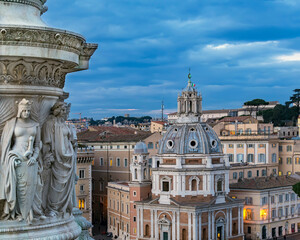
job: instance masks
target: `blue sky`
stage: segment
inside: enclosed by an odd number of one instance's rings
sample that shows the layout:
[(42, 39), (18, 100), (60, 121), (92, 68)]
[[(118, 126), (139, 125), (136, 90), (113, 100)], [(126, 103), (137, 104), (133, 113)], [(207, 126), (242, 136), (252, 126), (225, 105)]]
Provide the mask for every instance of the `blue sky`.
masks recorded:
[[(42, 18), (49, 26), (70, 30), (84, 35), (88, 42), (98, 43), (99, 47), (90, 61), (90, 70), (68, 74), (65, 89), (70, 95), (69, 100), (72, 104), (72, 113), (80, 112), (85, 116), (99, 118), (127, 113), (133, 116), (149, 115), (159, 118), (161, 102), (164, 99), (166, 112), (176, 111), (178, 93), (186, 86), (188, 69), (191, 68), (192, 80), (203, 97), (203, 109), (239, 108), (246, 101), (256, 98), (262, 98), (269, 101), (277, 100), (283, 103), (289, 99), (293, 89), (300, 88), (300, 0), (186, 0), (185, 1), (171, 0), (50, 0), (46, 3), (49, 9)], [(79, 116), (71, 114), (71, 118)]]

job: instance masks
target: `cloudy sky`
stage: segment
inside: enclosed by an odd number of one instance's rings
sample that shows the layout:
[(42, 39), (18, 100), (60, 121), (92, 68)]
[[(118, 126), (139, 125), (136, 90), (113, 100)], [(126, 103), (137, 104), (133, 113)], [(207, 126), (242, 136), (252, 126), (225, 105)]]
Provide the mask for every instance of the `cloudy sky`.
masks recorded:
[[(49, 26), (70, 30), (84, 35), (88, 42), (98, 43), (99, 47), (92, 58), (89, 70), (68, 75), (65, 90), (71, 94), (69, 100), (72, 104), (72, 113), (80, 112), (85, 116), (99, 118), (127, 113), (133, 116), (150, 115), (158, 118), (162, 99), (164, 100), (166, 112), (176, 111), (177, 95), (187, 84), (188, 69), (191, 68), (192, 80), (203, 96), (203, 109), (239, 108), (245, 101), (257, 98), (262, 98), (269, 101), (277, 100), (283, 103), (289, 99), (293, 89), (300, 87), (300, 0), (294, 0), (138, 0), (49, 0), (46, 4), (50, 10), (43, 15), (43, 19)], [(71, 113), (70, 118), (78, 116)]]

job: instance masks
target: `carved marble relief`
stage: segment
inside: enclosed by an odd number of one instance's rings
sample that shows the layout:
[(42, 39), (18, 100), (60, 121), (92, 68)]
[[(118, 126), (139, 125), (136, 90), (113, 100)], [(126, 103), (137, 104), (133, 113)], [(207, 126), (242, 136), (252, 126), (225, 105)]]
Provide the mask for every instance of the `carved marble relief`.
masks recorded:
[(61, 62), (55, 61), (32, 61), (23, 59), (16, 61), (11, 61), (0, 59), (0, 83), (6, 84), (17, 85), (22, 85), (47, 86), (55, 87), (59, 88), (63, 88), (65, 83), (65, 77), (68, 71), (64, 68), (66, 64)]
[[(18, 104), (17, 116), (5, 121), (1, 139), (0, 182), (0, 200), (2, 204), (0, 211), (0, 221), (14, 220), (25, 221), (30, 224), (36, 220), (57, 217), (61, 218), (70, 217), (75, 203), (74, 189), (75, 177), (77, 142), (76, 131), (65, 123), (68, 115), (70, 106), (61, 101), (57, 101), (52, 107), (49, 116), (49, 108), (41, 116), (42, 109), (50, 104), (42, 97), (38, 97), (33, 100), (22, 99)], [(11, 106), (11, 101), (1, 99), (0, 106)], [(10, 111), (6, 118), (11, 115), (15, 116), (15, 110), (10, 107)], [(42, 129), (40, 123), (44, 123)]]

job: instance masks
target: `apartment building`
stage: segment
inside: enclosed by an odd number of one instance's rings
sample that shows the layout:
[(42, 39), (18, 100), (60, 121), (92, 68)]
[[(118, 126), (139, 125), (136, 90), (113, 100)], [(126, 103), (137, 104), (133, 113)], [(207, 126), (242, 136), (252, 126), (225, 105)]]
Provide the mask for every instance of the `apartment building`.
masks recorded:
[(89, 128), (89, 131), (83, 132), (78, 134), (78, 138), (80, 143), (94, 148), (95, 161), (92, 168), (93, 190), (93, 224), (99, 224), (97, 223), (107, 224), (107, 190), (108, 182), (115, 182), (130, 181), (130, 161), (132, 158), (133, 149), (137, 142), (143, 141), (152, 149), (148, 151), (152, 154), (156, 154), (158, 147), (158, 143), (161, 137), (159, 133), (152, 134), (149, 132), (140, 131), (132, 128), (126, 127), (102, 126)]
[(164, 121), (151, 121), (150, 130), (151, 134), (152, 133), (158, 132), (161, 133), (165, 130), (166, 126), (167, 123)]
[(120, 239), (129, 239), (130, 225), (130, 199), (129, 186), (128, 182), (109, 182), (107, 187), (108, 201), (108, 208), (107, 212), (108, 216), (108, 224), (107, 231), (112, 233), (114, 237), (119, 235)]
[(290, 139), (292, 140), (286, 139), (284, 139), (279, 141), (279, 175), (288, 175), (300, 172), (300, 139)]
[(77, 160), (76, 173), (78, 177), (78, 180), (76, 186), (75, 184), (75, 189), (77, 201), (77, 204), (78, 208), (83, 212), (82, 216), (86, 218), (89, 222), (92, 222), (92, 166), (94, 162), (94, 152), (93, 148), (89, 147), (85, 148), (79, 147), (77, 153)]
[(241, 179), (236, 183), (230, 185), (230, 194), (232, 198), (245, 199), (245, 204), (243, 212), (244, 224), (244, 231), (246, 239), (269, 239), (299, 232), (300, 230), (300, 198), (292, 191), (292, 186), (300, 181), (299, 179), (291, 176), (272, 176), (270, 177), (263, 177), (248, 179)]

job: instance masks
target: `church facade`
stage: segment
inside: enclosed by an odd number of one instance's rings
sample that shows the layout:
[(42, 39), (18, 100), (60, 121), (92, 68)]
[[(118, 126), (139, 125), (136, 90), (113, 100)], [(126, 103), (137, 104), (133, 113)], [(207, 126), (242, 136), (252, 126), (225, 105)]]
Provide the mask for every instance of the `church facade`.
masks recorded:
[(243, 226), (243, 210), (244, 204), (243, 200), (229, 197), (229, 172), (230, 166), (228, 157), (222, 153), (221, 143), (215, 132), (208, 124), (199, 122), (202, 110), (202, 97), (193, 86), (189, 76), (188, 85), (178, 97), (178, 117), (177, 122), (169, 127), (160, 142), (158, 154), (152, 160), (151, 177), (147, 157), (147, 150), (143, 143), (136, 146), (135, 153), (131, 166), (132, 180), (129, 184), (130, 214), (129, 239), (184, 240), (208, 240), (243, 239), (244, 235)]

